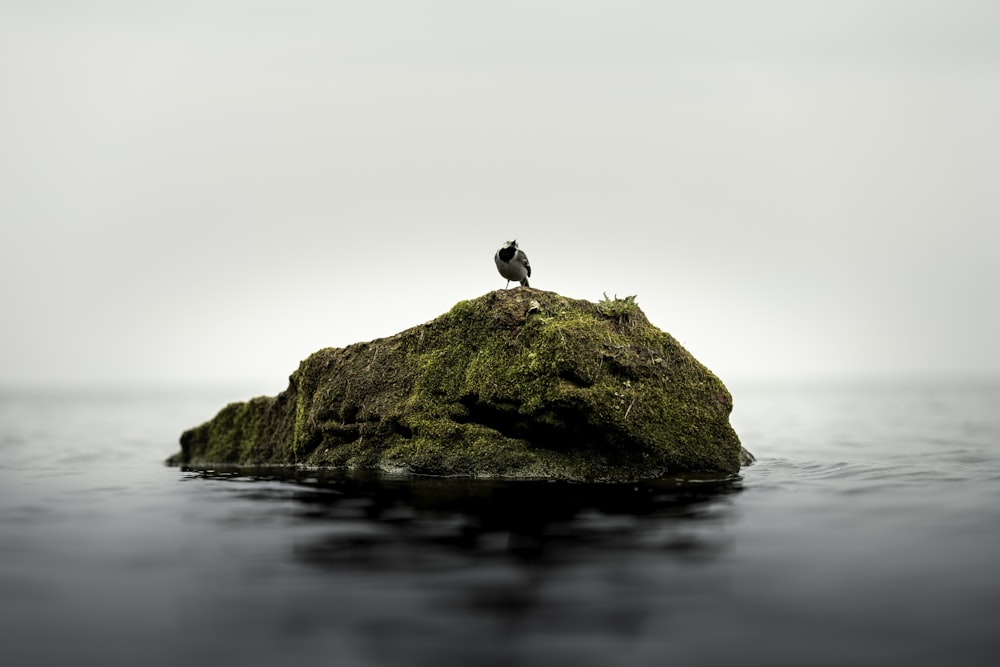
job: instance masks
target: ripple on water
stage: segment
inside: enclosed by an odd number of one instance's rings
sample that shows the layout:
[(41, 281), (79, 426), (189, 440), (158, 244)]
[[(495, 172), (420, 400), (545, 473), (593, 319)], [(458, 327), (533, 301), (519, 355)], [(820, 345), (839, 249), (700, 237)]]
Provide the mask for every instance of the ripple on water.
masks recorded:
[(825, 489), (840, 494), (877, 494), (897, 488), (959, 484), (981, 477), (983, 471), (952, 465), (938, 467), (932, 463), (896, 463), (856, 461), (809, 461), (786, 458), (763, 458), (752, 468), (745, 471), (746, 484), (749, 489), (763, 485), (769, 488), (783, 488), (790, 491), (804, 488)]

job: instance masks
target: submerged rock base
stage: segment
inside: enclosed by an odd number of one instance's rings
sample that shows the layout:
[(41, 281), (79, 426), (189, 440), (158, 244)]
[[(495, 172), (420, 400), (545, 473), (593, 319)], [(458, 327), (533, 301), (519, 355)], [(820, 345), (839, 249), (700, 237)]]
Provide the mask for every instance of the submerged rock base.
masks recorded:
[(224, 407), (214, 419), (181, 435), (181, 451), (170, 462), (191, 465), (221, 464), (333, 466), (434, 475), (617, 481), (647, 479), (682, 471), (734, 472), (752, 460), (728, 422), (733, 400), (724, 385), (668, 334), (651, 325), (631, 298), (593, 303), (530, 288), (514, 288), (459, 303), (445, 315), (391, 337), (313, 353), (290, 377), (288, 388), (276, 397), (261, 397)]

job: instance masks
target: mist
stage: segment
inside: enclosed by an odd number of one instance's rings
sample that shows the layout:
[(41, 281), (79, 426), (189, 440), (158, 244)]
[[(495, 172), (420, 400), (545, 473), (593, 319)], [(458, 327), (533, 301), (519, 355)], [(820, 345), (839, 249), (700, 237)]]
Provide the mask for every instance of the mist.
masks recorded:
[(244, 383), (274, 394), (301, 360), (316, 349), (387, 336), (442, 314), (458, 301), (505, 287), (491, 260), (496, 247), (515, 237), (532, 260), (532, 286), (588, 300), (635, 294), (644, 312), (722, 378), (1000, 374), (998, 315), (1000, 183), (1000, 9), (991, 2), (734, 2), (352, 3), (334, 8), (320, 2), (214, 2), (115, 3), (6, 2), (0, 10), (0, 310), (0, 382), (7, 385)]

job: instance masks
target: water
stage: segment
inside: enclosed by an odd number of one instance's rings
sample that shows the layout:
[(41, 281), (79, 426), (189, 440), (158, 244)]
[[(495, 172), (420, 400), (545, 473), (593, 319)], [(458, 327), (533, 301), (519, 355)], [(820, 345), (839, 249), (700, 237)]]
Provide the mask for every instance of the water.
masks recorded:
[(205, 392), (11, 393), (0, 395), (0, 659), (4, 666), (60, 664), (229, 665), (803, 665), (993, 665), (1000, 618), (1000, 383), (957, 385), (734, 386), (734, 426), (759, 461), (736, 478), (701, 476), (630, 486), (521, 484), (353, 477), (315, 472), (187, 470), (162, 466), (182, 431), (243, 394)]

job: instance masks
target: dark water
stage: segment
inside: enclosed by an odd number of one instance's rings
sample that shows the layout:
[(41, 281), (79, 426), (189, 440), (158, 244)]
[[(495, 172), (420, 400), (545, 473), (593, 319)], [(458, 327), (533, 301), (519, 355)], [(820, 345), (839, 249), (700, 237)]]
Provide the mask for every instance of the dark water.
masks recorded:
[(182, 429), (202, 421), (240, 393), (5, 393), (0, 400), (0, 665), (75, 664), (128, 665), (816, 665), (994, 665), (1000, 648), (1000, 383), (910, 386), (734, 386), (734, 426), (759, 461), (736, 478), (691, 477), (627, 486), (381, 479), (305, 472), (184, 470), (162, 466)]

